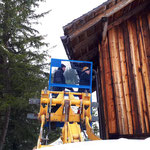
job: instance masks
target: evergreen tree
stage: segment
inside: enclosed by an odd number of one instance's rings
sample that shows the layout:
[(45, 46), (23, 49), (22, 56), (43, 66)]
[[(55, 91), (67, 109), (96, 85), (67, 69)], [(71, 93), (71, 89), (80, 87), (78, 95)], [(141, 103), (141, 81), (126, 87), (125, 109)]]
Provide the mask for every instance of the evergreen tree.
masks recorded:
[(35, 8), (38, 7), (38, 2), (45, 0), (2, 0), (0, 3), (0, 150), (5, 149), (32, 149), (36, 142), (38, 136), (39, 130), (39, 125), (37, 122), (29, 120), (26, 117), (28, 112), (33, 111), (38, 111), (35, 107), (28, 105), (28, 99), (32, 97), (39, 97), (41, 89), (47, 85), (48, 79), (48, 75), (43, 71), (45, 67), (44, 60), (46, 56), (46, 52), (39, 53), (40, 47), (47, 45), (43, 40), (44, 36), (38, 35), (38, 31), (32, 28), (32, 23), (38, 23), (37, 19), (44, 16), (48, 12), (41, 14), (35, 14)]

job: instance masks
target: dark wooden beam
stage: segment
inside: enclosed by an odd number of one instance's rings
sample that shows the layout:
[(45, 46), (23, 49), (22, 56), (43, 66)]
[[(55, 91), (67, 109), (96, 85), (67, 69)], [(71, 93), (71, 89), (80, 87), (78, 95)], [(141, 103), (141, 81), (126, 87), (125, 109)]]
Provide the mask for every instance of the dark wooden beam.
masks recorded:
[(80, 56), (78, 60), (84, 60), (85, 61), (86, 60), (90, 60), (92, 56), (93, 57), (96, 57), (94, 56), (98, 55), (98, 48), (96, 46), (95, 48), (89, 51), (84, 55), (81, 56), (81, 58)]
[(87, 47), (88, 44), (93, 43), (93, 41), (98, 41), (98, 35), (96, 32), (96, 35), (94, 34), (88, 37), (86, 37), (86, 39), (79, 43), (74, 46), (73, 49), (80, 49), (82, 47)]
[(108, 25), (108, 19), (109, 18), (105, 17), (103, 28), (102, 35), (102, 41), (105, 41), (107, 35)]
[(134, 15), (138, 13), (144, 9), (148, 6), (149, 3), (150, 5), (150, 0), (147, 0), (145, 3), (141, 4), (137, 7), (131, 11), (121, 17), (112, 23), (108, 25), (108, 30), (109, 30), (115, 26), (119, 25), (120, 24)]
[(133, 2), (134, 1), (136, 0), (123, 0), (121, 1), (115, 5), (108, 9), (103, 13), (94, 18), (85, 24), (86, 25), (81, 26), (81, 28), (77, 30), (73, 33), (70, 35), (70, 39), (72, 39), (77, 36), (81, 33), (85, 31), (97, 23), (103, 18), (101, 17), (109, 17), (119, 11), (125, 7), (129, 4)]
[(79, 49), (80, 47), (84, 47), (90, 43), (94, 42), (92, 41), (96, 41), (100, 40), (100, 37), (102, 33), (102, 28), (103, 30), (104, 23), (102, 22), (103, 23), (98, 23), (94, 25), (94, 33), (89, 36), (87, 32), (88, 31), (83, 32), (82, 35), (84, 33), (85, 36), (83, 41), (82, 39), (81, 43), (79, 39), (80, 33), (76, 38), (78, 42), (76, 43), (78, 44), (72, 44), (72, 43), (74, 39), (70, 39), (70, 46), (74, 49)]

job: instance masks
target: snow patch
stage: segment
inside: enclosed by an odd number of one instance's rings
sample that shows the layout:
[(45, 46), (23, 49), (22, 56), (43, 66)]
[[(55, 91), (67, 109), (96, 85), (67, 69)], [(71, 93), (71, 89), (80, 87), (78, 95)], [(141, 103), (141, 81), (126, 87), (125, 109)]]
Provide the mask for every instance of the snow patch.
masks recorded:
[(94, 150), (92, 149), (99, 150), (132, 150), (130, 149), (137, 150), (144, 150), (148, 149), (148, 148), (150, 144), (150, 138), (149, 138), (145, 140), (133, 140), (123, 139), (124, 138), (117, 140), (108, 140), (92, 141), (88, 141), (76, 143), (71, 143), (67, 144), (57, 145), (50, 147), (38, 149), (39, 150)]

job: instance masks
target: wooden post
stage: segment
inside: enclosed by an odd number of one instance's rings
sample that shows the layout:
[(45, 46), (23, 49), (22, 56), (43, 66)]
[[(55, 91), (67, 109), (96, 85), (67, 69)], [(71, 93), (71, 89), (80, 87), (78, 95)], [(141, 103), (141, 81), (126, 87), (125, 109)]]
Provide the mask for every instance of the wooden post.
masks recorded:
[[(149, 31), (150, 33), (150, 13), (148, 13), (147, 17), (148, 23)], [(147, 54), (149, 67), (149, 75), (150, 73), (150, 51), (149, 49), (149, 54)], [(150, 47), (149, 46), (149, 48), (150, 48)], [(150, 78), (150, 75), (149, 76)]]
[[(142, 31), (140, 31), (142, 35), (142, 39), (145, 52), (143, 53), (145, 53), (147, 57), (146, 56), (146, 60), (149, 55), (150, 57), (150, 31), (149, 24), (147, 18), (147, 16), (145, 15), (141, 15), (143, 16), (140, 16), (139, 20), (140, 18), (140, 30)], [(150, 74), (149, 75), (150, 77)], [(149, 80), (150, 82), (150, 79)]]
[(96, 87), (97, 91), (96, 89), (97, 94), (96, 92), (97, 97), (97, 101), (99, 104), (98, 110), (99, 124), (99, 128), (100, 138), (102, 139), (106, 139), (106, 131), (105, 120), (104, 111), (104, 107), (102, 93), (101, 79), (100, 76), (101, 78), (100, 66), (97, 67), (97, 71), (96, 82), (97, 80)]
[(127, 71), (128, 73), (129, 81), (128, 79), (129, 88), (131, 103), (131, 111), (133, 123), (133, 129), (134, 134), (141, 134), (141, 130), (139, 118), (138, 111), (137, 98), (135, 85), (135, 81), (133, 72), (133, 68), (131, 54), (129, 40), (129, 35), (127, 27), (127, 22), (125, 22), (120, 26), (122, 26), (124, 39), (124, 44), (126, 56)]
[(149, 50), (149, 47), (147, 46), (150, 46), (148, 41), (149, 41), (150, 36), (147, 34), (150, 34), (145, 32), (146, 28), (145, 25), (143, 28), (143, 24), (144, 24), (141, 17), (140, 16), (137, 20), (137, 32), (139, 48), (141, 63), (141, 67), (143, 83), (145, 88), (144, 87), (144, 92), (146, 100), (147, 101), (144, 101), (145, 112), (145, 116), (147, 115), (149, 117), (149, 121), (147, 118), (146, 121), (146, 127), (148, 134), (149, 132), (150, 118), (150, 81), (148, 75), (149, 75), (148, 68), (148, 63), (146, 51), (148, 47)]
[(119, 126), (119, 133), (122, 134), (128, 134), (128, 128), (127, 117), (125, 105), (125, 102), (123, 89), (122, 80), (121, 75), (122, 77), (121, 71), (120, 60), (118, 47), (117, 34), (115, 28), (113, 28), (108, 32), (109, 38), (109, 46), (110, 50), (111, 64), (112, 71), (113, 83), (115, 97), (115, 101), (117, 110), (117, 114)]
[[(147, 16), (148, 22), (149, 32), (150, 30), (150, 14), (149, 12)], [(150, 55), (147, 54), (148, 60), (148, 64), (150, 69)], [(150, 70), (149, 71), (150, 73)]]
[(150, 14), (149, 12), (147, 16), (149, 29), (150, 31)]
[(108, 131), (109, 133), (108, 128), (108, 123), (107, 108), (106, 100), (105, 91), (105, 78), (104, 74), (103, 59), (103, 52), (101, 48), (100, 43), (98, 46), (99, 54), (100, 58), (99, 59), (100, 66), (101, 80), (102, 94), (103, 100), (104, 110), (105, 122), (106, 136), (107, 140), (109, 138)]
[(128, 21), (127, 22), (129, 34), (130, 46), (130, 48), (132, 61), (133, 67), (133, 71), (135, 80), (136, 90), (137, 99), (138, 109), (140, 119), (140, 123), (142, 131), (142, 133), (145, 133), (145, 129), (144, 118), (146, 119), (146, 117), (144, 113), (143, 112), (143, 108), (144, 110), (143, 106), (143, 104), (144, 106), (143, 101), (145, 98), (143, 94), (144, 94), (143, 91), (142, 77), (141, 76), (140, 69), (141, 69), (138, 50), (137, 36), (136, 33), (136, 26), (132, 23), (134, 22)]
[(130, 96), (128, 81), (129, 79), (127, 70), (126, 59), (124, 44), (123, 31), (121, 27), (120, 25), (117, 29), (119, 30), (117, 30), (118, 36), (119, 49), (120, 59), (121, 66), (122, 78), (123, 86), (125, 101), (127, 113), (128, 125), (129, 130), (129, 134), (133, 134), (133, 129), (132, 116), (131, 111)]
[(104, 39), (106, 40), (102, 42), (103, 59), (104, 68), (105, 84), (105, 92), (106, 98), (105, 96), (107, 105), (108, 121), (109, 133), (117, 133), (116, 118), (115, 108), (114, 99), (112, 85), (111, 71), (110, 64), (110, 59), (108, 49), (108, 42), (107, 38)]

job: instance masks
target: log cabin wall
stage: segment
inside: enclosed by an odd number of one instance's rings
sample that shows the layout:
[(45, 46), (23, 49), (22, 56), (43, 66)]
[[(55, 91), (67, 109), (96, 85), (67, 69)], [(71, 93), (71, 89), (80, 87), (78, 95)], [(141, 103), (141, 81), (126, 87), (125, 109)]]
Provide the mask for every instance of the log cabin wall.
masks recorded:
[(101, 42), (99, 42), (99, 61), (101, 77), (101, 84), (102, 94), (104, 113), (104, 118), (106, 134), (106, 138), (117, 137), (131, 136), (146, 135), (150, 136), (150, 69), (149, 71), (150, 65), (150, 15), (149, 10), (147, 13), (139, 14), (123, 22), (119, 25), (115, 26), (108, 30), (106, 38)]
[[(64, 36), (61, 38), (65, 49), (69, 59), (91, 61), (93, 62), (93, 67), (98, 73), (99, 80), (98, 84), (99, 88), (97, 93), (99, 98), (99, 112), (100, 134), (102, 139), (110, 139), (122, 137), (133, 138), (143, 138), (150, 137), (150, 61), (150, 0), (108, 0), (108, 1), (99, 6), (80, 17), (74, 20), (70, 23), (64, 26)], [(93, 92), (97, 86), (93, 84)]]

